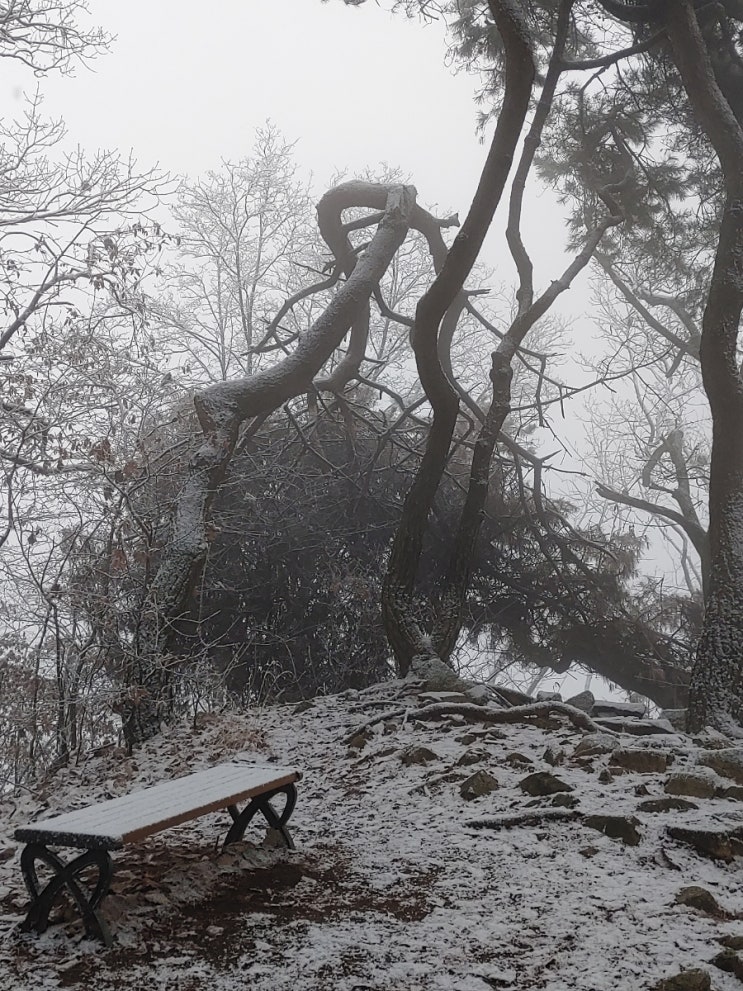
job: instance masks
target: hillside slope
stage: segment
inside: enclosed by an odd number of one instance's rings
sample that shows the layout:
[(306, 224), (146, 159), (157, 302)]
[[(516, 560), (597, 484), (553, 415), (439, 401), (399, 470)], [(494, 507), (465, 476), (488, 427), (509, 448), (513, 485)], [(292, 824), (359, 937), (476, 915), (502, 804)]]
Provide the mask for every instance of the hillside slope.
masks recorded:
[[(488, 991), (493, 988), (604, 991), (647, 988), (684, 968), (704, 968), (718, 991), (733, 991), (741, 980), (709, 962), (721, 952), (720, 938), (743, 935), (743, 891), (737, 839), (722, 834), (743, 825), (735, 761), (716, 761), (724, 776), (700, 765), (724, 743), (710, 738), (703, 748), (683, 736), (664, 734), (642, 737), (584, 733), (562, 716), (541, 717), (527, 724), (484, 726), (456, 715), (425, 722), (402, 716), (380, 722), (347, 745), (354, 728), (400, 705), (393, 684), (371, 692), (317, 700), (302, 712), (278, 706), (240, 716), (209, 716), (153, 741), (132, 758), (114, 749), (60, 772), (38, 795), (19, 795), (0, 804), (2, 839), (0, 873), (0, 987), (22, 991), (68, 988), (235, 991), (249, 986), (254, 991)], [(51, 814), (231, 759), (238, 754), (255, 761), (295, 765), (304, 773), (292, 826), (297, 849), (294, 853), (246, 842), (219, 852), (227, 818), (214, 814), (117, 853), (114, 892), (103, 905), (117, 939), (109, 951), (81, 938), (78, 921), (53, 927), (40, 938), (17, 932), (26, 899), (11, 831), (38, 813)], [(669, 825), (714, 830), (715, 860), (667, 834)], [(698, 907), (677, 903), (680, 890), (702, 885), (717, 902), (695, 893), (680, 896)], [(412, 708), (432, 700), (412, 696), (403, 703)], [(736, 968), (730, 952), (723, 965)]]

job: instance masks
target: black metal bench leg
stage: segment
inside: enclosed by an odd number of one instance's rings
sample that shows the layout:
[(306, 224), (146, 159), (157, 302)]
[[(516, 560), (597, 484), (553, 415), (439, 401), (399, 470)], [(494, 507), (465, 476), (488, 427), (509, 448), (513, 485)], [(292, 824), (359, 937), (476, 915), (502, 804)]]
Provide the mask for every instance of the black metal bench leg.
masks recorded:
[[(297, 791), (294, 784), (289, 784), (265, 793), (252, 799), (241, 813), (235, 805), (228, 808), (234, 822), (227, 835), (224, 845), (239, 841), (243, 838), (245, 831), (256, 814), (260, 812), (270, 827), (278, 832), (282, 837), (287, 848), (294, 849), (294, 842), (288, 829), (287, 824), (295, 808), (297, 799)], [(285, 795), (285, 805), (280, 814), (275, 811), (270, 800), (278, 795)]]
[[(99, 939), (107, 946), (112, 945), (112, 938), (107, 924), (97, 911), (98, 906), (109, 891), (113, 872), (113, 863), (107, 850), (89, 850), (67, 863), (42, 844), (28, 844), (21, 854), (21, 869), (31, 900), (31, 904), (21, 928), (25, 932), (34, 931), (41, 934), (48, 928), (49, 915), (58, 896), (64, 888), (68, 889), (77, 906), (88, 934)], [(91, 894), (76, 880), (82, 872), (92, 866), (98, 867), (98, 876)], [(43, 888), (39, 881), (36, 866), (39, 860), (52, 869), (53, 875)]]

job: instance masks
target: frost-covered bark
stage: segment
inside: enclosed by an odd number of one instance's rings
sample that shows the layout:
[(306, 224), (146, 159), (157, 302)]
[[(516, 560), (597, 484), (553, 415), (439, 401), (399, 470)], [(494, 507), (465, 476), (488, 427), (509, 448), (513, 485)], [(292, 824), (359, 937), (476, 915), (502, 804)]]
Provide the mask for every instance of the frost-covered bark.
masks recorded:
[(708, 724), (742, 736), (743, 712), (743, 389), (738, 360), (738, 342), (743, 300), (743, 128), (717, 83), (692, 3), (684, 0), (665, 6), (665, 26), (688, 97), (720, 160), (725, 180), (725, 200), (715, 261), (704, 317), (700, 354), (705, 390), (709, 399), (713, 422), (709, 499), (710, 527), (710, 588), (702, 634), (690, 687), (690, 728), (695, 731)]

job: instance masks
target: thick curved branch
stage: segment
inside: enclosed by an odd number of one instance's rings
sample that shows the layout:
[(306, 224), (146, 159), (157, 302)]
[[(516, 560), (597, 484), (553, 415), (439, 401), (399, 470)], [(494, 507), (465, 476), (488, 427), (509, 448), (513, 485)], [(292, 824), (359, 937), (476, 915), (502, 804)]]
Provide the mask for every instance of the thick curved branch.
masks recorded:
[(602, 483), (596, 483), (597, 494), (606, 499), (670, 521), (676, 524), (686, 533), (700, 557), (704, 569), (704, 562), (709, 560), (709, 543), (707, 533), (701, 525), (676, 510), (632, 496), (627, 493), (617, 491)]

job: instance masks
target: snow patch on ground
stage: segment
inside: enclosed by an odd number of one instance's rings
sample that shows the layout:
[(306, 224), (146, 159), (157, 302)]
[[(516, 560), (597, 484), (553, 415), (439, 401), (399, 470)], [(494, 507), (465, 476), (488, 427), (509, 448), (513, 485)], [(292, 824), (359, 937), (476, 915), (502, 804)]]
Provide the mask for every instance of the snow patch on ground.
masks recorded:
[[(562, 719), (550, 718), (547, 726), (482, 727), (454, 718), (423, 724), (401, 719), (377, 725), (363, 750), (350, 749), (343, 741), (352, 729), (383, 710), (384, 697), (367, 694), (322, 699), (300, 715), (287, 706), (200, 720), (198, 727), (176, 728), (130, 757), (111, 749), (59, 774), (33, 794), (17, 794), (0, 805), (0, 987), (22, 991), (68, 988), (236, 991), (249, 986), (252, 991), (486, 991), (493, 988), (563, 991), (636, 991), (683, 967), (708, 967), (716, 991), (740, 987), (737, 978), (709, 966), (724, 934), (743, 934), (742, 863), (706, 860), (667, 837), (667, 825), (717, 825), (740, 821), (740, 801), (696, 798), (697, 810), (656, 814), (637, 811), (640, 800), (664, 796), (665, 774), (626, 773), (600, 783), (609, 755), (576, 761), (569, 756), (583, 735)], [(117, 939), (110, 951), (82, 938), (75, 918), (38, 937), (19, 933), (25, 899), (13, 829), (39, 815), (51, 815), (232, 759), (238, 755), (300, 768), (299, 800), (291, 825), (297, 849), (291, 853), (246, 842), (221, 852), (229, 817), (215, 813), (117, 852), (114, 890), (103, 908)], [(550, 771), (572, 786), (583, 815), (636, 815), (642, 840), (627, 847), (574, 819), (492, 830), (467, 828), (466, 821), (531, 810), (518, 782), (536, 770)], [(686, 737), (620, 738), (616, 745), (661, 748), (674, 754), (673, 772), (695, 763), (699, 751)], [(693, 883), (707, 888), (730, 915), (721, 921), (674, 902), (679, 889)], [(496, 776), (500, 788), (469, 802), (460, 796), (460, 782), (478, 769)], [(426, 746), (437, 756), (426, 764), (403, 765), (400, 753), (413, 746)], [(549, 744), (564, 749), (567, 759), (554, 768), (542, 759)], [(464, 766), (457, 763), (472, 748), (483, 752), (480, 761)], [(535, 808), (552, 807), (546, 797)]]

